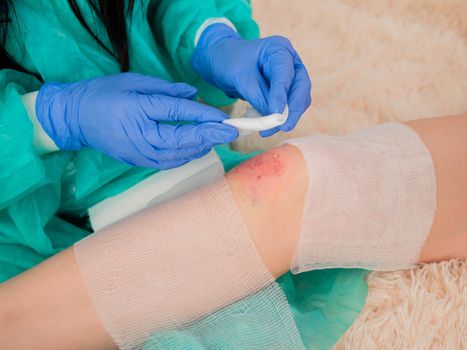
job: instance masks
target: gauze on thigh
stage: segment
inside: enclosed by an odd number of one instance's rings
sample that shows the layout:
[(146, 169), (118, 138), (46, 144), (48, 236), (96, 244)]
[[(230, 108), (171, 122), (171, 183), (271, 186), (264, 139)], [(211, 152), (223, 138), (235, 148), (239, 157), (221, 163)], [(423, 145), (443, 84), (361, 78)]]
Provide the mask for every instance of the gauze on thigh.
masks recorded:
[(300, 240), (296, 250), (292, 271), (297, 273), (314, 269), (333, 268), (363, 268), (375, 270), (389, 270), (413, 267), (418, 263), (421, 250), (433, 223), (436, 207), (436, 181), (433, 163), (429, 151), (416, 133), (406, 125), (393, 123), (369, 128), (346, 136), (334, 137), (320, 135), (293, 140), (289, 143), (299, 148), (306, 162), (309, 178), (309, 187), (305, 202)]
[[(284, 295), (263, 263), (248, 232), (226, 181), (223, 177), (218, 182), (139, 213), (113, 224), (75, 244), (74, 251), (84, 281), (101, 323), (121, 349), (149, 348), (147, 344), (153, 342), (156, 348), (166, 349), (174, 348), (170, 341), (170, 334), (178, 329), (185, 330), (208, 348), (221, 348), (226, 340), (222, 336), (229, 334), (229, 346), (236, 349), (299, 349), (303, 346)], [(221, 324), (227, 332), (216, 332)], [(237, 321), (242, 319), (242, 326), (238, 327)]]

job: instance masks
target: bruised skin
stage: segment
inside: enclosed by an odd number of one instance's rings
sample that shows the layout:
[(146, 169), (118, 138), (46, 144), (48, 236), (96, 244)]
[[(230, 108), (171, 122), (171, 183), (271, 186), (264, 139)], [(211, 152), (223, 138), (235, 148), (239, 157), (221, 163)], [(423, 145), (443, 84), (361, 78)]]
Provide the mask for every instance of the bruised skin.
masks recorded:
[(277, 277), (288, 271), (299, 238), (305, 195), (308, 185), (308, 178), (304, 160), (299, 150), (292, 145), (285, 145), (266, 152), (239, 165), (225, 176), (228, 181), (248, 229), (256, 245), (261, 256), (273, 275)]

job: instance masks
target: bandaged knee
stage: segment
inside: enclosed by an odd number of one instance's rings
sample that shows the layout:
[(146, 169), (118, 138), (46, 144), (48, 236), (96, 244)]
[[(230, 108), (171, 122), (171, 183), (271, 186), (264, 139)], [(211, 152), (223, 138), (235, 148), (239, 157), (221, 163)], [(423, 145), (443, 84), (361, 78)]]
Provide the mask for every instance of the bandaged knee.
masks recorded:
[(171, 343), (171, 335), (181, 330), (201, 348), (267, 349), (271, 348), (292, 349), (302, 349), (302, 344), (285, 296), (262, 261), (249, 234), (226, 181), (222, 178), (218, 182), (144, 211), (113, 224), (77, 243), (74, 248), (76, 259), (86, 287), (100, 322), (120, 349), (166, 349), (191, 348), (192, 343), (177, 346)]
[(409, 268), (417, 265), (424, 244), (433, 223), (436, 207), (436, 180), (433, 162), (429, 151), (416, 133), (406, 125), (393, 123), (369, 128), (346, 136), (334, 137), (318, 135), (289, 141), (300, 150), (306, 162), (309, 182), (305, 201), (300, 238), (292, 265), (292, 272), (297, 273), (315, 269), (332, 268), (362, 268), (374, 270), (391, 270)]

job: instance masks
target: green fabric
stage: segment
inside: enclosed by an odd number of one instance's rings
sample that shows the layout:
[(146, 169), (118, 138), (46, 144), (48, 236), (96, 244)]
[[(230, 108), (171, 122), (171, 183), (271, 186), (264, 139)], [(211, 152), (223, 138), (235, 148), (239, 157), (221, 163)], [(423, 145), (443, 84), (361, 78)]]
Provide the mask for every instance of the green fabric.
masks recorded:
[(278, 281), (285, 293), (292, 309), (303, 342), (308, 349), (324, 350), (329, 349), (336, 343), (352, 324), (364, 305), (368, 290), (365, 277), (369, 271), (357, 269), (331, 269), (312, 271), (295, 275), (289, 273), (281, 277)]
[[(41, 157), (36, 153), (32, 144), (32, 127), (20, 97), (24, 93), (39, 90), (40, 82), (31, 75), (2, 68), (0, 72), (0, 282), (8, 279), (71, 245), (89, 233), (85, 226), (77, 224), (90, 206), (131, 186), (154, 172), (154, 170), (131, 167), (91, 149), (86, 149), (76, 152), (55, 152)], [(186, 81), (198, 87), (200, 98), (216, 106), (232, 102), (223, 93), (201, 81), (190, 65), (195, 33), (204, 20), (211, 17), (226, 17), (231, 20), (244, 38), (255, 38), (258, 34), (258, 27), (251, 18), (251, 8), (247, 0), (136, 0), (129, 34), (130, 70), (172, 81)], [(37, 73), (46, 81), (68, 82), (118, 73), (120, 68), (115, 60), (97, 44), (75, 18), (66, 1), (30, 0), (16, 0), (15, 4), (17, 19), (10, 25), (7, 48), (11, 56), (29, 71)], [(364, 301), (366, 290), (362, 272), (334, 270), (301, 275), (296, 277), (285, 276), (281, 281), (296, 315), (301, 334), (310, 347), (323, 348), (323, 344), (332, 344), (353, 321)], [(251, 156), (231, 151), (227, 145), (216, 148), (227, 170)], [(78, 1), (87, 22), (105, 43), (109, 44), (104, 28), (92, 15), (85, 0)]]

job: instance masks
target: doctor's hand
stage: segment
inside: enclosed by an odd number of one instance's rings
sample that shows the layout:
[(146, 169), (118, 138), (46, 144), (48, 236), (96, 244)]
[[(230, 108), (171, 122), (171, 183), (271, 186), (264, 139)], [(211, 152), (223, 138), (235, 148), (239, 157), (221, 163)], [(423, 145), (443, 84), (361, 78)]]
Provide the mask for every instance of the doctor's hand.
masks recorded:
[(311, 83), (306, 69), (299, 56), (287, 38), (275, 36), (254, 40), (242, 40), (235, 31), (225, 24), (213, 24), (203, 32), (196, 47), (192, 60), (192, 65), (203, 79), (223, 90), (230, 97), (244, 99), (263, 115), (283, 112), (287, 104), (289, 108), (289, 116), (286, 122), (281, 126), (261, 132), (262, 137), (269, 136), (280, 130), (289, 131), (293, 129), (301, 116), (311, 104)]
[[(170, 83), (166, 81), (133, 73), (125, 73), (73, 83), (47, 83), (42, 86), (36, 100), (36, 113), (39, 121), (46, 132), (61, 150), (77, 150), (83, 147), (92, 147), (110, 156), (132, 165), (162, 169), (174, 168), (207, 154), (214, 145), (230, 142), (238, 137), (238, 130), (221, 122), (229, 117), (217, 109), (192, 101), (197, 91), (189, 85), (182, 83)], [(188, 125), (170, 125), (171, 122), (195, 122)]]

